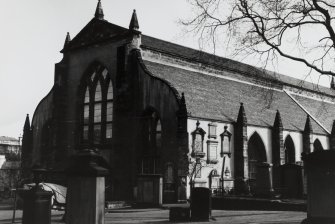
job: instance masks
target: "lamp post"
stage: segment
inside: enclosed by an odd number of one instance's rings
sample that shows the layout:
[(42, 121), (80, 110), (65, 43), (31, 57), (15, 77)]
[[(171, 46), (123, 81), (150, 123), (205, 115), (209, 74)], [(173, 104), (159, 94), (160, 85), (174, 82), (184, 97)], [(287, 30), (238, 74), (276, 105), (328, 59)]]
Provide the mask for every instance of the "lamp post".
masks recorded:
[(226, 129), (228, 128), (225, 124), (224, 129), (224, 131), (221, 135), (220, 133), (221, 141), (221, 150), (220, 155), (223, 159), (221, 173), (220, 182), (221, 184), (222, 196), (224, 192), (224, 182), (225, 166), (226, 156), (227, 154), (230, 159), (231, 153), (230, 143), (232, 134)]

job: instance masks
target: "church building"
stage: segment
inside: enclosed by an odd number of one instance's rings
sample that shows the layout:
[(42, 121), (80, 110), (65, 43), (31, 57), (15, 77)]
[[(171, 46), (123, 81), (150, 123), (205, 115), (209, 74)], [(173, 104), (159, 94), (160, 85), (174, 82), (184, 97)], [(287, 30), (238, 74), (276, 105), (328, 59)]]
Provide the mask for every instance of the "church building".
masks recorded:
[(238, 62), (151, 37), (141, 33), (135, 9), (128, 28), (121, 27), (107, 21), (104, 17), (102, 6), (99, 0), (94, 17), (72, 40), (68, 32), (62, 51), (63, 59), (55, 65), (54, 84), (51, 90), (38, 104), (31, 121), (28, 116), (24, 128), (22, 155), (24, 169), (39, 164), (48, 169), (61, 170), (65, 160), (78, 151), (94, 147), (110, 163), (111, 171), (106, 184), (111, 186), (111, 200), (119, 200), (149, 202), (156, 200), (168, 203), (187, 200), (191, 186), (209, 187), (214, 194), (243, 194), (262, 195), (279, 194), (285, 188), (282, 167), (302, 168), (301, 156), (316, 150), (335, 150), (335, 129), (332, 124), (335, 117), (335, 85), (333, 80), (330, 88), (319, 86), (316, 91), (313, 84)]

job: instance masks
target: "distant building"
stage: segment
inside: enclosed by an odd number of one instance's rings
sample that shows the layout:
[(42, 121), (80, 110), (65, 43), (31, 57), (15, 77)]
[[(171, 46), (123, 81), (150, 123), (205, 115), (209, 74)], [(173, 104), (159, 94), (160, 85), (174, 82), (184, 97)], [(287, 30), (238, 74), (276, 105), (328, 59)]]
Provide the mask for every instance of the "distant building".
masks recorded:
[(6, 161), (20, 161), (21, 147), (20, 140), (12, 137), (2, 136), (0, 136), (0, 170)]
[(10, 189), (15, 188), (20, 174), (21, 163), (20, 159), (21, 153), (21, 147), (20, 140), (12, 137), (0, 136), (0, 198), (6, 195), (10, 195)]
[[(316, 150), (335, 149), (335, 129), (332, 122), (335, 117), (335, 95), (334, 84), (332, 88), (320, 87), (316, 90), (311, 83), (305, 82), (248, 65), (154, 38), (140, 33), (135, 10), (132, 16), (129, 28), (124, 28), (111, 23), (104, 19), (104, 15), (99, 1), (94, 18), (71, 40), (68, 33), (62, 51), (63, 59), (55, 65), (54, 86), (38, 105), (34, 113), (31, 124), (28, 116), (24, 127), (23, 146), (23, 167), (28, 168), (37, 163), (51, 169), (62, 169), (67, 158), (78, 150), (89, 148), (98, 148), (103, 156), (108, 160), (112, 168), (111, 175), (106, 182), (112, 186), (112, 197), (116, 200), (151, 200), (154, 195), (142, 195), (160, 191), (164, 202), (173, 202), (186, 199), (189, 194), (189, 180), (188, 173), (195, 170), (194, 186), (203, 186), (222, 191), (222, 187), (235, 193), (250, 194), (280, 192), (284, 187), (279, 170), (286, 164), (301, 169), (301, 154)], [(298, 176), (287, 179), (300, 181)], [(197, 165), (193, 170), (192, 164)]]

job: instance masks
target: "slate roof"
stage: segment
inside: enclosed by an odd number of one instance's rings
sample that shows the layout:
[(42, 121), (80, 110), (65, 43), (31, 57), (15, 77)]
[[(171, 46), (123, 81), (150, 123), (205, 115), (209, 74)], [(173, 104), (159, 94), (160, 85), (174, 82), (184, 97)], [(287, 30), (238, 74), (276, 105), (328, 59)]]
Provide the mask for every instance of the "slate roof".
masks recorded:
[[(316, 86), (308, 82), (304, 82), (302, 83), (300, 79), (297, 79), (259, 68), (233, 60), (190, 48), (142, 34), (141, 39), (142, 43), (141, 48), (145, 48), (166, 53), (196, 62), (195, 61), (227, 70), (234, 71), (241, 73), (247, 74), (248, 77), (262, 78), (276, 84), (287, 84), (310, 90), (318, 91), (335, 97), (335, 90), (320, 86)], [(69, 50), (76, 49), (81, 47), (115, 39), (123, 38), (132, 36), (133, 34), (129, 29), (119, 26), (102, 19), (93, 18), (73, 39), (62, 51), (63, 52)]]
[[(215, 77), (196, 72), (148, 61), (144, 61), (147, 68), (155, 75), (168, 81), (180, 92), (184, 92), (188, 111), (192, 117), (197, 117), (207, 119), (212, 119), (230, 122), (236, 121), (240, 104), (240, 101), (244, 103), (245, 110), (249, 125), (253, 125), (269, 127), (273, 125), (277, 108), (280, 111), (284, 129), (299, 131), (303, 131), (305, 125), (307, 114), (302, 108), (283, 91), (265, 89), (257, 86), (229, 80), (219, 77)], [(312, 124), (314, 133), (323, 134), (327, 134), (313, 119)], [(314, 101), (312, 101), (310, 105), (313, 105)]]
[[(326, 101), (317, 101), (310, 98), (305, 97), (296, 95), (295, 94), (291, 94), (299, 103), (300, 104), (314, 117), (330, 132), (332, 128), (333, 121), (335, 118), (335, 105)], [(313, 129), (314, 131), (314, 127), (312, 124)]]
[(246, 74), (249, 77), (262, 78), (269, 81), (273, 82), (273, 83), (289, 85), (293, 86), (323, 93), (331, 96), (335, 96), (335, 90), (308, 82), (288, 76), (280, 74), (233, 60), (221, 57), (208, 53), (190, 48), (169, 42), (148, 36), (142, 34), (142, 48), (146, 48), (180, 57), (186, 59), (203, 63), (227, 70)]
[[(307, 113), (299, 106), (283, 91), (264, 91), (264, 88), (259, 87), (225, 79), (210, 76), (195, 72), (156, 63), (145, 61), (147, 68), (155, 75), (168, 81), (180, 92), (185, 92), (185, 96), (188, 110), (191, 116), (226, 121), (231, 122), (236, 121), (239, 107), (239, 102), (243, 102), (244, 104), (249, 124), (272, 127), (275, 118), (276, 110), (279, 109), (282, 117), (283, 125), (285, 129), (301, 131), (304, 129)], [(253, 78), (262, 79), (278, 85), (291, 85), (300, 88), (305, 88), (311, 91), (320, 91), (330, 96), (335, 97), (335, 90), (319, 86), (317, 90), (313, 84), (306, 82), (301, 83), (301, 80), (282, 75), (239, 62), (172, 43), (148, 36), (142, 34), (141, 39), (142, 42), (141, 49), (149, 49), (207, 65), (213, 66), (220, 69), (237, 72), (241, 74), (245, 74), (245, 78)], [(76, 36), (67, 46), (62, 52), (101, 42), (107, 41), (112, 39), (129, 37), (133, 34), (127, 29), (108, 22), (105, 20), (93, 18)], [(328, 109), (323, 111), (319, 117), (316, 110), (320, 107), (320, 101), (294, 96), (313, 116), (318, 118), (329, 131), (335, 114), (332, 104), (326, 104)], [(326, 134), (323, 128), (318, 125), (314, 120), (312, 120), (313, 132), (321, 134)]]
[(269, 80), (276, 82), (277, 78), (274, 76), (269, 76), (265, 71), (267, 70), (262, 69), (246, 64), (226, 58), (221, 57), (208, 53), (190, 48), (176, 44), (165, 41), (159, 39), (144, 35), (143, 34), (141, 39), (142, 43), (141, 47), (163, 52), (186, 59), (188, 59), (194, 62), (199, 62), (211, 65), (228, 70), (232, 71), (236, 71), (247, 74), (250, 76), (262, 77)]

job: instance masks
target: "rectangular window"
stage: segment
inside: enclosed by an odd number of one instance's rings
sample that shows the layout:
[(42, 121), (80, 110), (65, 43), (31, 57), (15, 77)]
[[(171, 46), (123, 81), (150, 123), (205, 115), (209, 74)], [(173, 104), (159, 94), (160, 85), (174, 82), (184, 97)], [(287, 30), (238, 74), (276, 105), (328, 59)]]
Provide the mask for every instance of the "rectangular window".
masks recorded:
[(101, 103), (98, 103), (94, 105), (94, 123), (102, 122), (101, 121)]
[(108, 123), (106, 126), (106, 139), (111, 139), (112, 137), (112, 123)]
[(89, 88), (86, 88), (85, 97), (84, 102), (87, 103), (89, 102)]
[(108, 122), (113, 120), (113, 104), (112, 102), (108, 102), (107, 105), (107, 112), (106, 117), (107, 115), (106, 121)]
[(88, 124), (89, 122), (89, 105), (85, 105), (84, 108), (84, 124)]
[(216, 163), (218, 162), (217, 157), (218, 151), (217, 153), (218, 142), (213, 140), (208, 140), (207, 143), (207, 162), (210, 163)]
[(99, 82), (96, 87), (95, 96), (95, 101), (101, 101), (102, 99), (101, 86)]
[(214, 123), (210, 123), (209, 125), (208, 123), (209, 129), (208, 137), (211, 138), (216, 138), (217, 136), (216, 131), (217, 125)]

